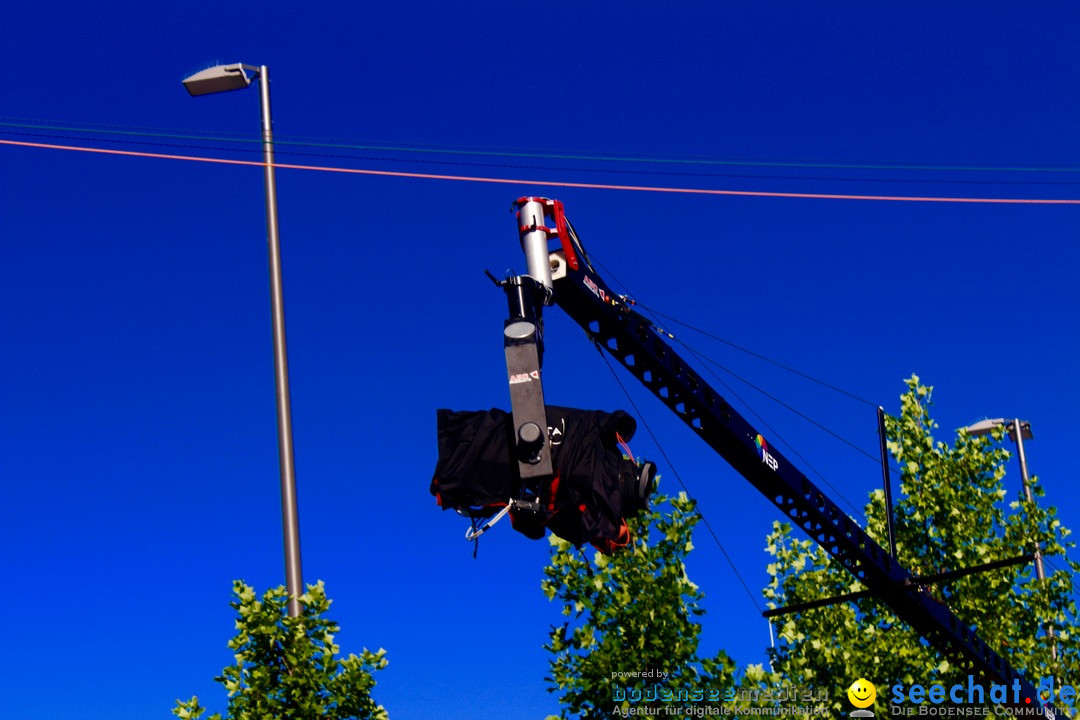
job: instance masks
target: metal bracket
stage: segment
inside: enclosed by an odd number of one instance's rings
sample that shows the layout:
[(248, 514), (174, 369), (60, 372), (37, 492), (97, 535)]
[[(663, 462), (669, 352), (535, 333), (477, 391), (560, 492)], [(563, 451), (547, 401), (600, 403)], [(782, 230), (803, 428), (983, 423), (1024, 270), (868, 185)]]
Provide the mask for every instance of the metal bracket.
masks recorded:
[(547, 287), (527, 275), (510, 278), (501, 283), (508, 300), (509, 317), (503, 325), (504, 347), (512, 410), (515, 453), (521, 479), (525, 482), (526, 499), (534, 499), (538, 496), (542, 480), (553, 476), (541, 374), (543, 347), (542, 307), (550, 292)]

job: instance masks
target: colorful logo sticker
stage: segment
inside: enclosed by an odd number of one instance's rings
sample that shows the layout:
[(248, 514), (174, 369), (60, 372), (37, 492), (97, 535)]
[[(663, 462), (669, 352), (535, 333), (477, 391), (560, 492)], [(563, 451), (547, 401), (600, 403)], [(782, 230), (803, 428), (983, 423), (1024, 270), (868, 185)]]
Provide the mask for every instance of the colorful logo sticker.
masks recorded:
[(771, 470), (776, 471), (778, 468), (778, 462), (774, 456), (769, 453), (767, 443), (761, 434), (757, 434), (755, 440), (755, 444), (757, 448), (758, 452), (762, 459), (762, 462), (769, 466)]

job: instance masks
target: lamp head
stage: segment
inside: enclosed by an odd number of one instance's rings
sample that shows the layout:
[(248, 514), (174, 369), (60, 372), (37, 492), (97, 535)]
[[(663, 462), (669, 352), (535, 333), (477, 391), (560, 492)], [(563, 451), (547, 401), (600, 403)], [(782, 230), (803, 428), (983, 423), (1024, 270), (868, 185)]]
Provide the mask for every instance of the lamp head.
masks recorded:
[(1002, 418), (996, 419), (987, 419), (980, 421), (965, 428), (969, 435), (985, 435), (990, 433), (993, 429), (1005, 425), (1006, 421)]
[(248, 75), (247, 70), (255, 70), (250, 66), (237, 63), (233, 64), (220, 65), (203, 70), (190, 76), (183, 80), (183, 84), (191, 96), (196, 96), (246, 88), (258, 74), (254, 73)]
[[(969, 435), (982, 435), (989, 434), (994, 428), (1001, 427), (1005, 427), (1011, 440), (1016, 441), (1016, 435), (1015, 422), (1011, 420), (1007, 420), (1003, 418), (987, 419), (966, 427), (965, 429)], [(1033, 439), (1030, 422), (1026, 421), (1019, 421), (1022, 439)]]

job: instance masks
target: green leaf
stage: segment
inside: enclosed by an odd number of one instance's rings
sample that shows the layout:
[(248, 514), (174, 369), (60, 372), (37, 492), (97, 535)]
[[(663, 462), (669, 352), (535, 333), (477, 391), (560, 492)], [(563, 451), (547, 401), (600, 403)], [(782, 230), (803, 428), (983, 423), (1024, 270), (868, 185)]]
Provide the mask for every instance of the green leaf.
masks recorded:
[[(331, 604), (322, 582), (309, 586), (303, 596), (303, 613), (298, 617), (288, 616), (288, 595), (283, 587), (267, 590), (259, 601), (253, 588), (237, 580), (234, 584), (234, 601), (229, 604), (237, 611), (236, 636), (228, 642), (234, 653), (235, 665), (226, 667), (216, 680), (224, 685), (227, 695), (227, 717), (231, 720), (275, 720), (279, 718), (311, 718), (332, 716), (360, 720), (386, 720), (387, 712), (370, 697), (375, 683), (372, 673), (386, 666), (385, 649), (372, 654), (365, 649), (360, 658), (354, 655), (340, 661), (337, 656), (339, 649), (333, 640), (340, 626), (323, 616)], [(172, 712), (184, 720), (194, 720), (204, 713), (196, 697), (186, 702), (178, 702)], [(209, 720), (222, 720), (216, 713)]]

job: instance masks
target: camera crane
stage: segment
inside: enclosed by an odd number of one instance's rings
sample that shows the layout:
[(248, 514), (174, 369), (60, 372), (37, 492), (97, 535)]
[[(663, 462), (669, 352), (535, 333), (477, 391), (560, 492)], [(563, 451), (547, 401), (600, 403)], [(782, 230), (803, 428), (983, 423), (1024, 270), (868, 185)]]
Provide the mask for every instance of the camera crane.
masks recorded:
[[(916, 578), (840, 509), (829, 497), (778, 451), (670, 346), (649, 320), (634, 310), (626, 299), (611, 290), (590, 262), (559, 201), (536, 197), (522, 197), (515, 202), (517, 223), (528, 274), (501, 281), (509, 301), (510, 317), (504, 325), (504, 342), (513, 408), (513, 431), (518, 467), (528, 498), (537, 494), (536, 486), (553, 475), (549, 450), (540, 371), (543, 348), (542, 308), (555, 303), (588, 333), (591, 339), (618, 362), (783, 513), (808, 534), (866, 588), (866, 592), (805, 604), (799, 610), (866, 595), (879, 599), (962, 672), (1006, 686), (1010, 706), (1042, 707), (1034, 686), (980, 638), (972, 627), (922, 589), (927, 582), (945, 578)], [(549, 241), (558, 238), (561, 248), (549, 252)], [(1041, 707), (1048, 717), (1053, 717), (1052, 708)], [(968, 571), (946, 574), (953, 578)]]

